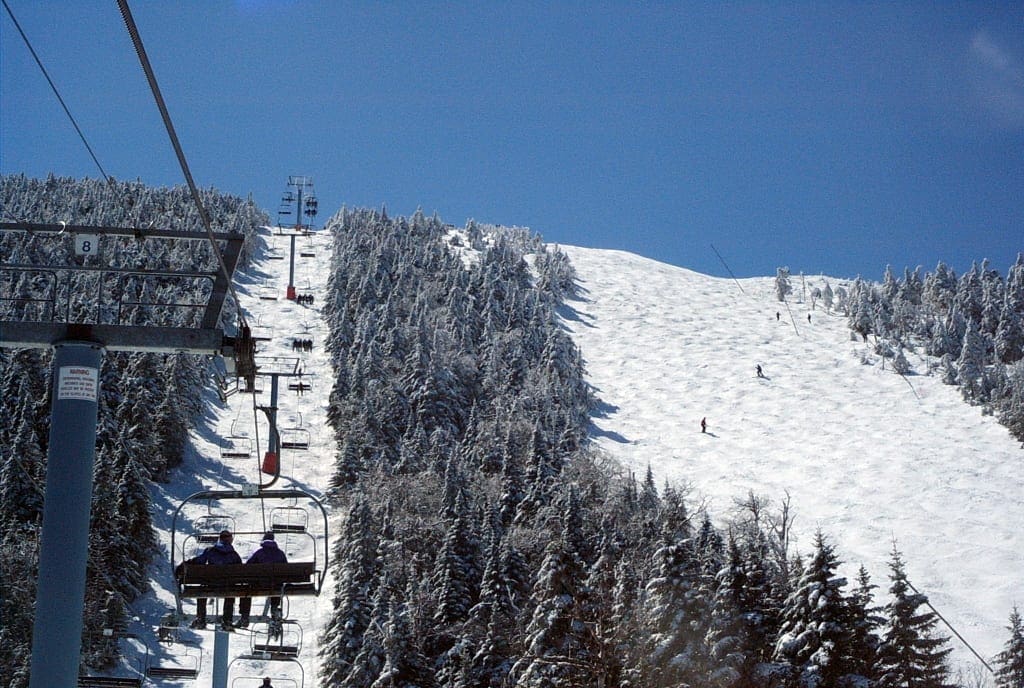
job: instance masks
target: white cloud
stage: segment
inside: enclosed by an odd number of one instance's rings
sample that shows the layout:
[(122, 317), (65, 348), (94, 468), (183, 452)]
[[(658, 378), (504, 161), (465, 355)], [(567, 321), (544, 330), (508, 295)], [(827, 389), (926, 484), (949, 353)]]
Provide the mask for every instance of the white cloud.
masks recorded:
[(1000, 44), (985, 31), (978, 31), (973, 35), (970, 46), (972, 60), (979, 69), (976, 75), (974, 86), (982, 106), (998, 119), (1000, 125), (1014, 128), (1024, 127), (1024, 68), (1020, 56)]

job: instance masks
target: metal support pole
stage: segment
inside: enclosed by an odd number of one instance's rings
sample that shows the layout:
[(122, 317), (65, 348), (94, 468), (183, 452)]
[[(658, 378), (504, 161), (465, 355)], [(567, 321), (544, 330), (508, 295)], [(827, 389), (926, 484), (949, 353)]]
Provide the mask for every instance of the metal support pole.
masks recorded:
[(295, 247), (296, 241), (296, 234), (292, 234), (290, 238), (290, 253), (289, 274), (289, 278), (286, 296), (287, 299), (292, 300), (296, 300), (296, 292), (294, 284)]
[(271, 375), (271, 385), (269, 414), (270, 428), (268, 441), (270, 450), (280, 453), (280, 440), (277, 425), (277, 417), (279, 389), (279, 376), (276, 372)]
[(227, 688), (227, 683), (229, 662), (228, 659), (230, 643), (230, 633), (222, 630), (216, 630), (214, 636), (213, 663), (211, 688)]
[(295, 229), (299, 232), (302, 228), (302, 184), (297, 184), (298, 193), (297, 195), (296, 218), (296, 222)]
[(271, 381), (270, 406), (261, 408), (267, 416), (270, 427), (268, 441), (268, 449), (264, 457), (261, 469), (266, 474), (273, 475), (274, 479), (267, 485), (271, 485), (280, 473), (280, 440), (277, 425), (278, 395), (278, 383), (279, 375), (275, 373), (270, 373)]
[(39, 571), (33, 634), (30, 688), (48, 688), (76, 685), (81, 647), (94, 461), (101, 365), (104, 349), (101, 344), (84, 341), (62, 341), (54, 345), (51, 417), (44, 510), (40, 540)]

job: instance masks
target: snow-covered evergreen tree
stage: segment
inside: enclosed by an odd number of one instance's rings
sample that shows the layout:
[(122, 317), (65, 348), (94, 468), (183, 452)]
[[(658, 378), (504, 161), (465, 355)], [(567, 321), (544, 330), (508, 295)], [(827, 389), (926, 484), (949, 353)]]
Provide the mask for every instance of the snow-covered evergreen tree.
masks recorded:
[(517, 688), (554, 688), (566, 685), (595, 685), (600, 671), (593, 628), (586, 623), (590, 593), (586, 586), (585, 565), (579, 553), (582, 535), (579, 531), (579, 504), (574, 491), (570, 489), (565, 501), (561, 534), (548, 545), (532, 594), (536, 603), (531, 620), (527, 627), (524, 652), (511, 671)]
[(1024, 625), (1018, 610), (1015, 606), (1011, 613), (1007, 629), (1010, 635), (1003, 649), (995, 659), (995, 679), (997, 688), (1024, 688)]
[(953, 688), (949, 675), (947, 657), (951, 650), (945, 646), (949, 639), (938, 634), (935, 628), (940, 621), (933, 611), (921, 608), (928, 602), (926, 596), (913, 591), (907, 578), (901, 553), (894, 547), (890, 564), (890, 593), (892, 600), (885, 607), (886, 624), (878, 654), (878, 688)]
[(781, 302), (785, 301), (787, 296), (792, 292), (792, 287), (790, 279), (790, 272), (788, 267), (778, 267), (775, 281), (775, 289), (777, 300)]

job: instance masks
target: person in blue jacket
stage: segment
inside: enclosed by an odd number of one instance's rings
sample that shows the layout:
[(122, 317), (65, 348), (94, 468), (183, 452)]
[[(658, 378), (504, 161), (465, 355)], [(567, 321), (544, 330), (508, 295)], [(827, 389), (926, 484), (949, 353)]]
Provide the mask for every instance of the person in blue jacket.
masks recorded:
[[(268, 531), (264, 534), (260, 547), (247, 559), (246, 564), (276, 563), (287, 563), (287, 556), (278, 546), (275, 539), (275, 535), (272, 531)], [(239, 607), (240, 617), (238, 627), (248, 627), (252, 601), (250, 597), (241, 597)], [(272, 618), (278, 616), (281, 600), (280, 596), (273, 596), (268, 598)]]
[[(222, 530), (219, 534), (218, 541), (212, 546), (205, 549), (202, 553), (186, 562), (191, 565), (198, 564), (218, 565), (241, 564), (241, 558), (232, 546), (233, 536), (230, 530)], [(221, 626), (223, 630), (231, 630), (235, 598), (224, 598), (222, 613)], [(192, 624), (193, 628), (204, 629), (206, 625), (207, 598), (197, 598), (197, 610), (196, 617)]]

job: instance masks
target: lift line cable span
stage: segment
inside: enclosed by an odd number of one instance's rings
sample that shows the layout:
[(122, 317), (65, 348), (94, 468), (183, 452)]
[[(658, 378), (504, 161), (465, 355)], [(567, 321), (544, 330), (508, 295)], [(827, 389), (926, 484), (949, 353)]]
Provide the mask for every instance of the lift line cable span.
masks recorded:
[(2, 0), (3, 5), (14, 25), (51, 88), (95, 164), (106, 181), (112, 182), (113, 180), (105, 171), (78, 124), (43, 64), (13, 13), (6, 0)]
[(243, 327), (248, 329), (248, 325), (238, 296), (231, 281), (231, 277), (220, 251), (216, 244), (209, 216), (202, 202), (161, 92), (140, 35), (126, 0), (117, 0), (120, 11), (153, 95), (193, 199), (221, 270), (224, 273), (228, 289), (234, 300), (239, 319)]

